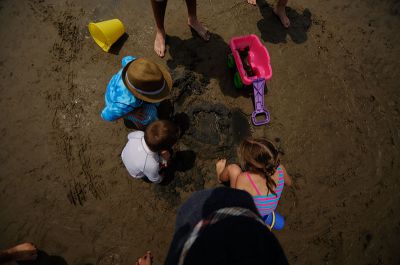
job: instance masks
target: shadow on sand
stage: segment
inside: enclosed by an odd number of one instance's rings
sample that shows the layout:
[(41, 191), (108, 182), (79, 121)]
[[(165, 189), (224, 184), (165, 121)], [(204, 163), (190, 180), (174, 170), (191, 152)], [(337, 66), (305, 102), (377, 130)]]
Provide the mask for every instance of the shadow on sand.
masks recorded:
[(165, 186), (170, 184), (174, 180), (176, 172), (184, 172), (188, 171), (194, 167), (196, 158), (196, 153), (193, 151), (189, 150), (185, 150), (183, 151), (177, 151), (172, 159), (171, 164), (165, 171), (164, 174), (165, 176), (163, 180), (160, 184), (161, 186)]
[(109, 53), (116, 55), (119, 55), (120, 51), (125, 43), (129, 37), (130, 36), (126, 33), (124, 33), (110, 48)]
[(167, 62), (168, 67), (173, 70), (183, 66), (185, 70), (194, 72), (202, 76), (204, 82), (207, 86), (210, 82), (210, 79), (216, 79), (223, 94), (232, 97), (247, 96), (242, 90), (235, 89), (233, 85), (233, 77), (227, 66), (227, 56), (230, 51), (229, 45), (224, 41), (222, 37), (217, 34), (211, 33), (210, 41), (206, 42), (196, 36), (192, 36), (190, 39), (184, 40), (176, 36), (167, 36), (167, 44), (171, 58)]
[(300, 14), (295, 10), (289, 7), (286, 7), (286, 13), (290, 20), (291, 24), (289, 28), (285, 28), (281, 23), (279, 18), (275, 14), (272, 7), (264, 0), (260, 0), (262, 1), (258, 1), (258, 5), (260, 12), (263, 17), (257, 24), (258, 28), (261, 33), (261, 37), (264, 41), (276, 44), (279, 43), (285, 43), (287, 35), (289, 35), (294, 43), (298, 44), (303, 43), (307, 40), (307, 32), (310, 27), (311, 23), (311, 12), (307, 9), (304, 10), (302, 14)]
[(68, 264), (63, 257), (59, 256), (48, 255), (47, 253), (41, 250), (38, 250), (38, 252), (37, 259), (33, 261), (22, 261), (16, 262), (20, 265), (68, 265)]
[[(167, 168), (162, 169), (163, 173), (165, 177), (160, 185), (163, 186), (169, 185), (174, 179), (177, 172), (185, 172), (191, 170), (195, 165), (196, 157), (196, 153), (191, 150), (181, 150), (174, 152), (171, 148), (172, 158), (170, 164)], [(190, 126), (190, 121), (188, 115), (185, 113), (179, 113), (173, 114), (171, 113), (168, 118), (172, 121), (179, 127), (180, 131), (180, 137), (184, 137), (183, 136)], [(165, 101), (169, 103), (164, 105), (169, 105), (171, 101)]]

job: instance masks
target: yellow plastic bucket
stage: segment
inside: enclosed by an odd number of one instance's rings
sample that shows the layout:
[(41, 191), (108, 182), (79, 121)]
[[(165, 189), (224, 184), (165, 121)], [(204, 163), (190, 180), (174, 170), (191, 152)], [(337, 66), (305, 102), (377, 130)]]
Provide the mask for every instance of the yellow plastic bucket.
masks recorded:
[(89, 23), (88, 28), (91, 35), (95, 42), (107, 53), (114, 42), (115, 43), (125, 32), (124, 26), (119, 19), (113, 19), (109, 20), (95, 23)]

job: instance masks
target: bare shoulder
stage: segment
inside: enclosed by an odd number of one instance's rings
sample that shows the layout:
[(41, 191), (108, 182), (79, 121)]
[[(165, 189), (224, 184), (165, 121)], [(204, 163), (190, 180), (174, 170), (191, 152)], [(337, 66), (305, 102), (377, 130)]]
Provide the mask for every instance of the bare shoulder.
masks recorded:
[(241, 173), (242, 173), (242, 171), (239, 165), (235, 164), (229, 164), (227, 167), (231, 174), (233, 174), (237, 176), (238, 175)]
[(134, 131), (128, 134), (128, 138), (129, 140), (132, 139), (139, 139), (143, 137), (144, 137), (144, 132), (139, 130), (135, 130), (137, 131)]
[(238, 176), (236, 183), (236, 188), (238, 188), (242, 187), (247, 183), (247, 179), (246, 174), (245, 172), (241, 172)]

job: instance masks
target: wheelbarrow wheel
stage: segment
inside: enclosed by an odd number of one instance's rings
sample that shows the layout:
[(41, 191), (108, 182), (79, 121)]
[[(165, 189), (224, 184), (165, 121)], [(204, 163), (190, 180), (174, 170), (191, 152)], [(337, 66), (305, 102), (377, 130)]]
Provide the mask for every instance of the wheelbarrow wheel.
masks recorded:
[(238, 89), (244, 88), (243, 87), (243, 83), (240, 76), (239, 72), (236, 72), (234, 76), (234, 86)]
[(233, 55), (231, 54), (229, 54), (227, 60), (227, 65), (229, 69), (234, 69), (236, 65), (235, 66), (235, 61)]

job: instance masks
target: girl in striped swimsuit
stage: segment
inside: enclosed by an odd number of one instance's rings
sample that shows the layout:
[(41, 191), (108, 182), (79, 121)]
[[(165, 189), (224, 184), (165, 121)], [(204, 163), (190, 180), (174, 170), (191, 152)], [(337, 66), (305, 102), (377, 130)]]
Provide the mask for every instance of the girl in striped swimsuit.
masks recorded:
[(251, 194), (258, 210), (262, 217), (266, 216), (275, 210), (282, 193), (284, 185), (290, 186), (292, 181), (290, 176), (287, 173), (284, 167), (280, 162), (278, 152), (274, 145), (268, 140), (264, 138), (248, 138), (241, 143), (238, 149), (238, 155), (241, 167), (236, 164), (232, 164), (226, 165), (226, 159), (219, 160), (216, 165), (216, 169), (219, 182), (229, 182), (232, 188), (244, 190)]

